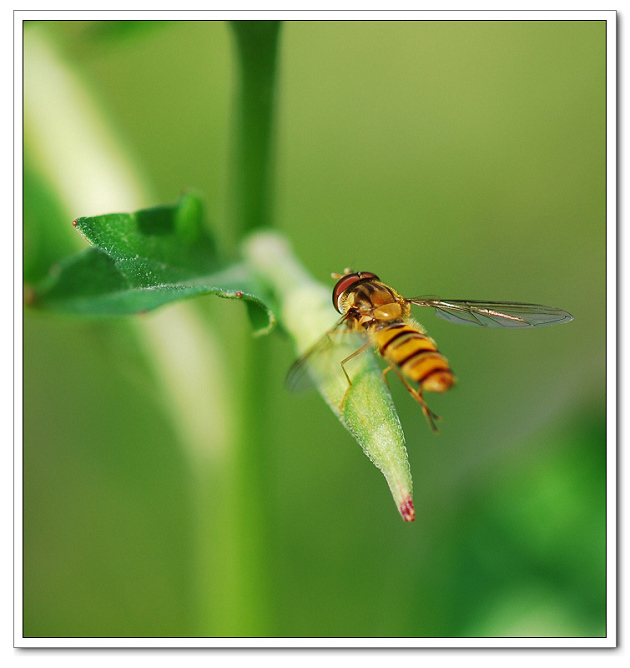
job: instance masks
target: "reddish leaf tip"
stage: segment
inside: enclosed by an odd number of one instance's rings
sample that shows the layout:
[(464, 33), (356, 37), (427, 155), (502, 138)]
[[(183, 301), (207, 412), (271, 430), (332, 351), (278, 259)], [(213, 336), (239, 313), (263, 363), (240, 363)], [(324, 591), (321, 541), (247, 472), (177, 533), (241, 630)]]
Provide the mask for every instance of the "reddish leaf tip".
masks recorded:
[(236, 293), (236, 297), (240, 297), (239, 298), (243, 296), (243, 293), (241, 291), (237, 291)]
[(77, 220), (76, 219), (72, 221), (72, 224), (75, 228), (77, 224)]
[(400, 513), (402, 517), (405, 522), (411, 522), (415, 520), (415, 509), (411, 497), (407, 497), (401, 504), (399, 508)]

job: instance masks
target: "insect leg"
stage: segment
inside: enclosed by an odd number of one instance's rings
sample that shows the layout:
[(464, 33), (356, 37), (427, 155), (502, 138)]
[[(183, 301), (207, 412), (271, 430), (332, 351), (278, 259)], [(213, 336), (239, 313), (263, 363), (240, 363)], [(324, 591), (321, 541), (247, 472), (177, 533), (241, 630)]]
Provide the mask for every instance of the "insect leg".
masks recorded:
[(393, 369), (405, 387), (420, 405), (430, 427), (435, 433), (440, 433), (440, 430), (436, 427), (435, 422), (442, 419), (429, 408), (420, 391), (412, 387), (396, 366), (392, 365), (383, 372), (384, 376), (390, 369)]
[(385, 383), (385, 384), (389, 386), (388, 382), (386, 378), (386, 374), (390, 371), (391, 371), (393, 367), (391, 365), (389, 366), (383, 370), (382, 374), (383, 380)]
[(339, 410), (343, 411), (344, 406), (347, 396), (349, 390), (352, 384), (352, 382), (346, 370), (344, 365), (350, 360), (356, 356), (360, 354), (369, 348), (373, 344), (369, 341), (362, 346), (340, 362), (343, 371), (345, 375), (348, 382), (348, 386), (342, 398), (342, 400), (339, 406)]

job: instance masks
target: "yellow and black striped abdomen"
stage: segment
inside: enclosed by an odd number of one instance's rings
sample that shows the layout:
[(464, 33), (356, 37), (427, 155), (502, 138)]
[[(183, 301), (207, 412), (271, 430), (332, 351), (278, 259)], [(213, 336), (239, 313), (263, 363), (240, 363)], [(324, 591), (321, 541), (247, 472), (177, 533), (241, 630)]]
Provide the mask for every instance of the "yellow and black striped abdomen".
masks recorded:
[(420, 385), (420, 391), (445, 392), (454, 384), (454, 376), (445, 357), (438, 351), (435, 343), (432, 339), (409, 324), (399, 322), (386, 325), (375, 330), (373, 336), (381, 354), (387, 362), (398, 367), (404, 375)]

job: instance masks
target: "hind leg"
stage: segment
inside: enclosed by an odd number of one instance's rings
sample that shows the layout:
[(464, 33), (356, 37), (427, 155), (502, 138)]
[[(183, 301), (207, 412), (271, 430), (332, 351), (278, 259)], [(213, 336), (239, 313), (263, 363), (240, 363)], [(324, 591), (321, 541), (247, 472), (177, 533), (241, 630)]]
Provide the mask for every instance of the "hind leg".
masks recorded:
[(411, 386), (407, 380), (396, 366), (391, 365), (383, 371), (383, 379), (387, 382), (385, 377), (388, 372), (393, 369), (405, 387), (420, 405), (430, 427), (435, 433), (439, 433), (439, 429), (435, 426), (435, 421), (439, 421), (440, 417), (429, 408), (420, 391)]

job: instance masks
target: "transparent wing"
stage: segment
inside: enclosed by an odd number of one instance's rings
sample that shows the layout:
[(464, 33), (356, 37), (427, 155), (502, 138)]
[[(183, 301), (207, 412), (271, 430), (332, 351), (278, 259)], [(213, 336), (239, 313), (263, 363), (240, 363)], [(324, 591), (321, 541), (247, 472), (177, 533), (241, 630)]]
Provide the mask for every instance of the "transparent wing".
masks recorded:
[(433, 297), (408, 299), (409, 302), (419, 306), (427, 306), (435, 308), (437, 316), (454, 323), (490, 327), (519, 328), (554, 325), (573, 320), (573, 316), (567, 312), (558, 308), (534, 304), (520, 303), (450, 300), (442, 300)]
[(365, 336), (348, 326), (345, 314), (340, 320), (295, 362), (289, 370), (285, 381), (288, 389), (292, 391), (300, 391), (312, 388), (318, 380), (329, 378), (334, 375), (343, 375), (341, 361), (350, 354), (361, 347), (365, 341)]

